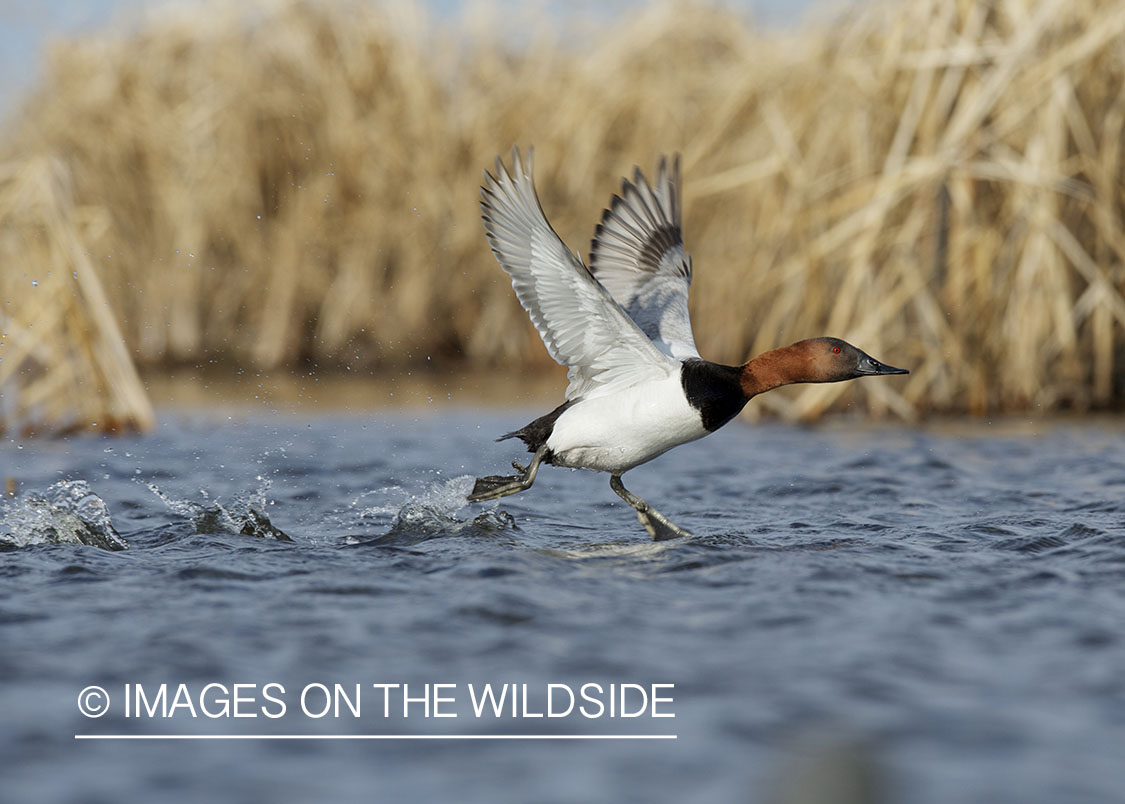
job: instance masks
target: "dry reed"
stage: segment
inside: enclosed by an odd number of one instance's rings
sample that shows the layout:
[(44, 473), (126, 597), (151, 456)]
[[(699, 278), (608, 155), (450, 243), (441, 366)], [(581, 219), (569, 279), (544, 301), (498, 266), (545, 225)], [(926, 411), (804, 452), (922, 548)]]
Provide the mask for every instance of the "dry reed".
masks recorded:
[[(550, 32), (550, 17), (514, 22), (483, 10), (441, 29), (407, 6), (278, 2), (239, 12), (222, 5), (159, 19), (131, 34), (74, 41), (53, 51), (48, 78), (13, 127), (6, 150), (16, 166), (51, 159), (71, 175), (75, 205), (103, 225), (71, 228), (102, 280), (131, 350), (142, 364), (197, 364), (220, 359), (266, 368), (304, 361), (392, 370), (430, 358), (475, 366), (546, 365), (550, 361), (485, 246), (476, 206), (480, 170), (514, 143), (535, 145), (538, 186), (547, 212), (569, 245), (582, 249), (619, 177), (673, 149), (684, 155), (685, 235), (697, 269), (691, 309), (702, 354), (728, 363), (811, 334), (836, 334), (913, 373), (904, 380), (803, 387), (766, 397), (751, 409), (805, 418), (855, 402), (906, 418), (928, 411), (1007, 411), (1120, 406), (1125, 396), (1125, 258), (1123, 132), (1125, 113), (1125, 3), (1090, 0), (920, 0), (868, 6), (796, 31), (763, 33), (739, 17), (712, 7), (680, 3), (651, 8), (571, 40)], [(19, 308), (33, 303), (34, 291), (19, 283), (4, 296)]]
[(100, 210), (75, 208), (66, 166), (40, 157), (0, 167), (0, 301), (0, 434), (11, 428), (25, 433), (90, 429), (109, 431), (147, 429), (153, 425), (153, 412), (125, 346), (102, 285), (83, 244), (108, 224)]

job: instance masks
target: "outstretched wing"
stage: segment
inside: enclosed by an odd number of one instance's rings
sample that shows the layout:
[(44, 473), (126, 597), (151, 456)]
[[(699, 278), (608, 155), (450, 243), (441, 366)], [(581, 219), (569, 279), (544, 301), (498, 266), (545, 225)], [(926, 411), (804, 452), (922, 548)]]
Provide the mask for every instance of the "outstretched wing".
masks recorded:
[(663, 353), (680, 360), (699, 357), (692, 332), (688, 307), (688, 296), (692, 273), (690, 256), (685, 253), (682, 241), (679, 158), (676, 154), (669, 169), (667, 158), (661, 157), (655, 188), (650, 185), (638, 167), (633, 181), (623, 180), (621, 196), (615, 195), (597, 228), (591, 248), (590, 270), (641, 329)]
[(574, 399), (645, 380), (665, 377), (679, 367), (660, 352), (552, 229), (545, 216), (535, 190), (532, 177), (532, 150), (524, 164), (517, 149), (513, 149), (513, 172), (509, 173), (498, 156), (495, 177), (485, 171), (481, 205), (484, 227), (494, 255), (510, 277), (517, 296), (556, 362), (569, 367), (566, 399)]

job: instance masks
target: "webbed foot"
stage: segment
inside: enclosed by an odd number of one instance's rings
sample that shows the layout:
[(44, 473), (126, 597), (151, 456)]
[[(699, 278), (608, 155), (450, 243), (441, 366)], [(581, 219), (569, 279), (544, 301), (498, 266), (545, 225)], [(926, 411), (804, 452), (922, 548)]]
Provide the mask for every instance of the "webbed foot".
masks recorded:
[(503, 476), (493, 475), (476, 479), (472, 492), (467, 496), (468, 502), (480, 502), (495, 499), (522, 491), (529, 487), (530, 483), (524, 483), (524, 475)]
[(658, 511), (650, 506), (644, 499), (626, 489), (623, 484), (619, 475), (611, 475), (610, 485), (613, 490), (636, 510), (638, 519), (642, 525), (655, 541), (661, 541), (691, 536), (690, 532), (674, 524)]
[(637, 511), (638, 520), (655, 541), (662, 541), (692, 536), (691, 532), (676, 525), (654, 509), (648, 508), (647, 512)]
[(544, 445), (537, 450), (528, 466), (524, 467), (516, 461), (512, 462), (513, 467), (522, 474), (510, 476), (504, 476), (496, 475), (477, 478), (472, 491), (467, 497), (468, 502), (481, 502), (499, 498), (520, 492), (530, 488), (534, 481), (540, 464), (547, 454), (548, 448)]

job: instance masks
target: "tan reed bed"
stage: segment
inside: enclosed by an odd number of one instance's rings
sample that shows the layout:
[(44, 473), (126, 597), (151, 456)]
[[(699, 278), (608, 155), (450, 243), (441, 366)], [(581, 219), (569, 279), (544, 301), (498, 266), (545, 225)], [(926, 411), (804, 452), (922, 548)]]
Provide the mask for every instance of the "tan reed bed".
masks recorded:
[[(558, 33), (554, 17), (510, 21), (481, 10), (455, 24), (433, 25), (407, 6), (276, 2), (236, 13), (227, 4), (162, 18), (132, 34), (74, 41), (53, 51), (49, 78), (14, 125), (7, 150), (17, 165), (48, 155), (71, 171), (75, 202), (106, 225), (73, 229), (101, 277), (130, 349), (144, 365), (196, 364), (217, 358), (259, 367), (283, 367), (305, 360), (394, 372), (418, 363), (548, 366), (550, 361), (485, 246), (476, 209), (480, 170), (514, 143), (536, 146), (536, 174), (544, 205), (567, 243), (584, 251), (603, 205), (635, 162), (651, 170), (661, 152), (683, 152), (686, 239), (697, 266), (692, 305), (698, 343), (705, 357), (730, 362), (812, 334), (836, 334), (913, 373), (900, 381), (800, 387), (764, 397), (750, 409), (806, 418), (851, 404), (907, 418), (930, 411), (994, 412), (1120, 406), (1125, 398), (1125, 245), (1122, 148), (1125, 117), (1125, 3), (1087, 0), (914, 0), (868, 6), (792, 32), (761, 32), (741, 18), (708, 6), (677, 3), (635, 13), (610, 26)], [(31, 290), (17, 285), (12, 304), (30, 304)]]
[(75, 207), (66, 166), (56, 160), (33, 158), (0, 166), (0, 298), (0, 432), (63, 432), (87, 429), (110, 431), (147, 429), (153, 425), (153, 413), (112, 313), (104, 290), (84, 244), (108, 223), (102, 210)]

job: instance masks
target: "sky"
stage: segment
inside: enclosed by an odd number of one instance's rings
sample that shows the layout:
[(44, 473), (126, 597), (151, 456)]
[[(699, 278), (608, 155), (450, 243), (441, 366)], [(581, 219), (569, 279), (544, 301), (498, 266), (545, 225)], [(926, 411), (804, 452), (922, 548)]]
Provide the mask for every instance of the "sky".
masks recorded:
[[(87, 0), (43, 0), (34, 4), (22, 0), (0, 0), (0, 114), (6, 113), (21, 94), (33, 85), (42, 68), (44, 47), (52, 38), (69, 36), (99, 29), (128, 27), (149, 12), (166, 6), (201, 4), (215, 0)], [(815, 0), (719, 0), (737, 8), (744, 8), (765, 25), (785, 25), (796, 21)], [(559, 14), (574, 13), (575, 8), (580, 10), (605, 9), (606, 3), (589, 0), (575, 4), (559, 0), (547, 0), (548, 7), (558, 9)], [(458, 0), (426, 0), (436, 17), (457, 13), (465, 3)], [(611, 14), (638, 4), (632, 0), (618, 0), (610, 3)], [(515, 0), (497, 0), (501, 5)]]
[(130, 0), (89, 0), (83, 3), (76, 0), (48, 0), (38, 3), (28, 3), (21, 0), (0, 0), (0, 109), (8, 109), (15, 95), (32, 84), (42, 64), (42, 50), (49, 37), (94, 29), (109, 24), (115, 13), (124, 13), (142, 4)]

